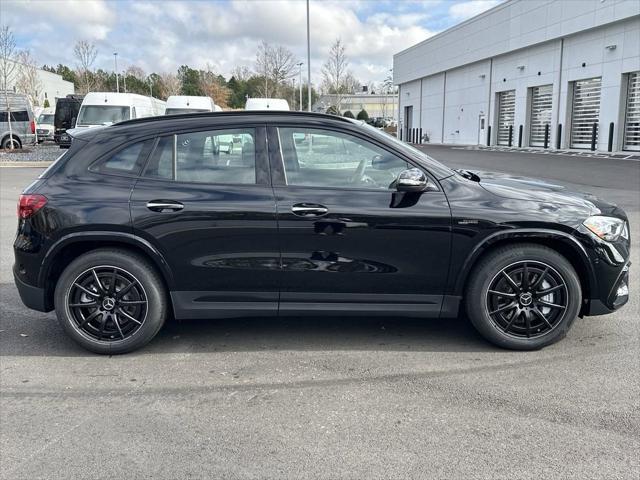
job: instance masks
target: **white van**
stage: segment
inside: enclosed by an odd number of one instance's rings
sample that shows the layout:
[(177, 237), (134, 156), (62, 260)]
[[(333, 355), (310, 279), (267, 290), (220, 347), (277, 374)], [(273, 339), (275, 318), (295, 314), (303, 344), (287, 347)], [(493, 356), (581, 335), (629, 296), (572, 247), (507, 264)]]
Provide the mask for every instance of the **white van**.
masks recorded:
[(167, 98), (165, 115), (205, 112), (211, 112), (222, 111), (222, 108), (215, 104), (212, 98), (205, 96), (192, 96), (172, 95)]
[(274, 98), (248, 98), (245, 105), (245, 110), (271, 110), (288, 111), (290, 110), (288, 102), (284, 99)]
[(137, 94), (104, 92), (90, 92), (84, 98), (81, 105), (76, 123), (76, 128), (84, 128), (111, 124), (131, 119), (165, 115), (166, 102), (154, 98)]

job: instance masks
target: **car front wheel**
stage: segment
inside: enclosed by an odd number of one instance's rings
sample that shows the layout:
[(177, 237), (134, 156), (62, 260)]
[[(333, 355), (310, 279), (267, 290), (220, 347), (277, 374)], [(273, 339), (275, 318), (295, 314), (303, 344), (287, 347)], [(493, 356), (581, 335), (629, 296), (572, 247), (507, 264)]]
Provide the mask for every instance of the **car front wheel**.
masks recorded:
[(498, 248), (482, 259), (472, 272), (465, 295), (465, 307), (470, 320), (481, 335), (494, 344), (506, 348), (520, 350), (532, 350), (541, 348), (562, 339), (567, 333), (579, 311), (581, 300), (581, 287), (576, 272), (568, 261), (556, 251), (541, 245), (523, 244)]
[(101, 249), (82, 255), (69, 264), (60, 277), (56, 286), (54, 299), (57, 317), (64, 330), (79, 344), (92, 352), (104, 354), (117, 354), (129, 352), (145, 346), (158, 332), (166, 319), (168, 308), (167, 296), (162, 280), (157, 272), (142, 258), (125, 250)]

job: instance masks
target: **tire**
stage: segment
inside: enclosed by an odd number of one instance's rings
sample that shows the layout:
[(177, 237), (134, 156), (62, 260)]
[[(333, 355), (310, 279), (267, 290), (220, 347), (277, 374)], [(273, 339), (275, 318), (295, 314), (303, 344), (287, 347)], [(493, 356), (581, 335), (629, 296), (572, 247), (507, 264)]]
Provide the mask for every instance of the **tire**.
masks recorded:
[[(162, 327), (169, 311), (167, 293), (160, 275), (145, 259), (129, 251), (117, 249), (99, 249), (87, 253), (72, 261), (62, 273), (56, 285), (54, 296), (55, 309), (59, 322), (68, 335), (87, 350), (101, 354), (119, 354), (131, 352), (144, 346), (152, 340)], [(99, 288), (95, 278), (100, 282)]]
[[(11, 145), (11, 138), (12, 137), (8, 136), (2, 140), (2, 144), (0, 146), (2, 149), (9, 150)], [(14, 149), (18, 149), (22, 148), (21, 144), (18, 138), (14, 136), (13, 140), (14, 148)]]
[[(481, 335), (490, 342), (503, 348), (517, 350), (536, 350), (556, 342), (565, 337), (580, 309), (582, 294), (579, 278), (567, 259), (552, 249), (534, 244), (520, 244), (499, 248), (482, 258), (471, 273), (465, 294), (466, 311), (472, 323)], [(524, 283), (525, 273), (528, 281)]]

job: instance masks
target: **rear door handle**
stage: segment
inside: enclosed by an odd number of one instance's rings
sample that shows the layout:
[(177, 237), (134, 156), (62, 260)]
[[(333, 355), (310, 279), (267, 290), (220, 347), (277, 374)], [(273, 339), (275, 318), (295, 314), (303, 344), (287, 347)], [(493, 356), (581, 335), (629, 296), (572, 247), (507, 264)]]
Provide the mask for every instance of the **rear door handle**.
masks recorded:
[(180, 202), (168, 200), (154, 200), (147, 202), (146, 207), (150, 210), (157, 212), (170, 211), (179, 211), (183, 209), (184, 205)]
[(322, 216), (327, 214), (329, 210), (325, 207), (323, 205), (307, 203), (300, 203), (292, 206), (291, 208), (292, 214), (303, 217), (311, 217)]

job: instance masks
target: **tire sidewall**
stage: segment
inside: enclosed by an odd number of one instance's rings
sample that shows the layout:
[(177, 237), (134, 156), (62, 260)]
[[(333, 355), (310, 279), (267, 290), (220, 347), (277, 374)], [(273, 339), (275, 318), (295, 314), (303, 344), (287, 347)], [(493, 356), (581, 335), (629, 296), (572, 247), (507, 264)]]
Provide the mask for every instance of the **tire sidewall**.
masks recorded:
[[(61, 275), (56, 285), (54, 296), (54, 302), (58, 321), (69, 336), (86, 349), (96, 353), (107, 354), (115, 354), (126, 353), (140, 348), (149, 342), (158, 332), (162, 326), (167, 312), (166, 294), (161, 280), (157, 274), (143, 259), (124, 251), (95, 251), (84, 255), (71, 262)], [(83, 272), (90, 268), (106, 265), (117, 267), (131, 274), (142, 286), (147, 297), (147, 313), (143, 324), (132, 336), (120, 341), (112, 343), (96, 341), (90, 338), (79, 331), (69, 313), (67, 305), (68, 294), (73, 281)]]
[[(569, 262), (559, 254), (549, 248), (538, 246), (516, 246), (504, 248), (487, 257), (472, 274), (466, 294), (466, 303), (467, 313), (475, 328), (487, 339), (493, 343), (504, 348), (520, 350), (535, 350), (556, 342), (565, 336), (579, 312), (582, 298), (580, 283), (575, 271)], [(514, 263), (523, 261), (541, 262), (550, 266), (561, 276), (567, 288), (568, 302), (563, 318), (551, 331), (537, 338), (517, 338), (506, 334), (500, 330), (489, 316), (486, 304), (486, 293), (495, 276), (503, 269)]]

